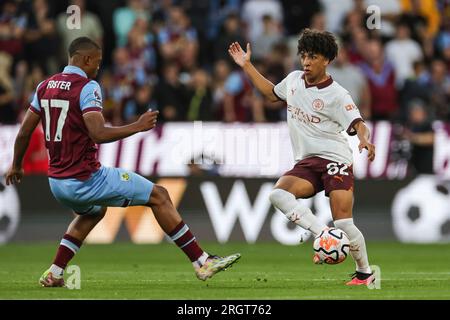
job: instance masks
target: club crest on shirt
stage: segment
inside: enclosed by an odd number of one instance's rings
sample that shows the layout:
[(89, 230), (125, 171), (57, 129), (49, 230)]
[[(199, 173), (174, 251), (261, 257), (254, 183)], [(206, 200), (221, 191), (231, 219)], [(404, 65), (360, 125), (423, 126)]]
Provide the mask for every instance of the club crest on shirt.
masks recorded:
[(129, 181), (130, 178), (128, 173), (122, 173), (121, 176), (121, 180), (124, 181)]
[(315, 111), (319, 111), (323, 109), (324, 105), (324, 104), (323, 100), (319, 99), (315, 99), (312, 103), (312, 106)]
[(94, 97), (97, 101), (101, 102), (102, 99), (101, 98), (100, 94), (96, 88), (93, 92), (94, 96)]
[(291, 95), (294, 95), (296, 90), (298, 89), (294, 88), (291, 88)]

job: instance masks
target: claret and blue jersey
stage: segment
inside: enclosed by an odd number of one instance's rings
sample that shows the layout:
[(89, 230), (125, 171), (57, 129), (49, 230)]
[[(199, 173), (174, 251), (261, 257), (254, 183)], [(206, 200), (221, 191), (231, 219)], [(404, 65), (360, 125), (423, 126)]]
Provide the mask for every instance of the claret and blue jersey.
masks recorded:
[(50, 155), (49, 177), (60, 178), (76, 178), (80, 180), (87, 180), (93, 173), (99, 169), (100, 165), (96, 158), (97, 148), (89, 135), (83, 119), (83, 114), (90, 112), (102, 112), (102, 99), (100, 86), (96, 81), (88, 79), (84, 71), (76, 66), (66, 66), (62, 73), (56, 74), (38, 85), (36, 92), (30, 106), (30, 110), (40, 115), (44, 127), (46, 144)]
[(48, 173), (51, 190), (55, 197), (62, 203), (80, 214), (97, 212), (104, 206), (116, 206), (143, 205), (148, 202), (154, 184), (135, 173), (116, 168), (102, 167), (97, 158), (97, 146), (90, 137), (83, 116), (88, 112), (102, 112), (102, 101), (101, 88), (97, 82), (89, 79), (84, 71), (78, 67), (69, 65), (65, 67), (62, 73), (56, 74), (39, 84), (29, 109), (40, 116), (45, 132), (45, 141), (50, 160)]

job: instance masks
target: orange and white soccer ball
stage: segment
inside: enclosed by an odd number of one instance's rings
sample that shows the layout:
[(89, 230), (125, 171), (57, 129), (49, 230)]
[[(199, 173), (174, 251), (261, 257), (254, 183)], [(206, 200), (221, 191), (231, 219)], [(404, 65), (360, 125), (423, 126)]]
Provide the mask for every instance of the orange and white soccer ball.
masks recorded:
[(343, 262), (349, 254), (350, 244), (349, 240), (347, 236), (342, 230), (334, 228), (329, 228), (324, 230), (315, 238), (313, 246), (315, 253), (313, 260), (316, 264), (326, 263), (327, 264), (337, 264)]

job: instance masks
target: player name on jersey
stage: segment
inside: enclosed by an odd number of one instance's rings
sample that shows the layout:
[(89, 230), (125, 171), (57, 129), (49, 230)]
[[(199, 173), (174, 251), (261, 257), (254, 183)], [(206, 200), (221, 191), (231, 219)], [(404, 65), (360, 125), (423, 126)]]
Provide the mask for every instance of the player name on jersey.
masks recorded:
[(50, 80), (47, 85), (47, 89), (57, 89), (66, 90), (70, 90), (71, 82), (67, 81), (58, 81)]

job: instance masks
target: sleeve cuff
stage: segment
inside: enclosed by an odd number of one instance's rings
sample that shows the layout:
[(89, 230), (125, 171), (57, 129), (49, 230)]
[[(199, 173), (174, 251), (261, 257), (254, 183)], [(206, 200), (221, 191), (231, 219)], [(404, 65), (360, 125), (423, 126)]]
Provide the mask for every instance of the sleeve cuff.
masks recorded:
[(281, 98), (275, 91), (275, 85), (272, 89), (273, 94), (280, 100), (282, 101), (286, 101), (286, 100)]
[(30, 105), (29, 108), (29, 110), (38, 115), (40, 115), (39, 109), (38, 111), (34, 106)]
[(365, 121), (361, 118), (357, 118), (353, 120), (350, 124), (346, 131), (349, 136), (353, 136), (357, 134), (356, 130), (354, 129), (354, 125), (359, 122), (362, 121), (364, 122)]
[(102, 108), (98, 107), (89, 107), (82, 110), (82, 112), (83, 116), (85, 113), (92, 112), (101, 112), (102, 110)]

